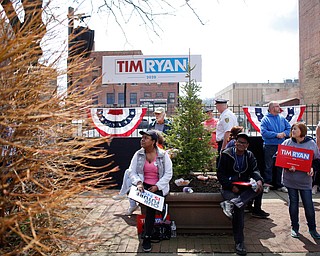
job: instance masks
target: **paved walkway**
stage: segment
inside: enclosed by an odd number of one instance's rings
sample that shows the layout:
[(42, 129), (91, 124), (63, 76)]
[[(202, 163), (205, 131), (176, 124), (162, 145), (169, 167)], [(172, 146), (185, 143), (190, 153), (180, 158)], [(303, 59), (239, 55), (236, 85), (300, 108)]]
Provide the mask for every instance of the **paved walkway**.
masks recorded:
[[(82, 210), (87, 213), (86, 217), (80, 228), (75, 229), (74, 235), (79, 238), (89, 240), (79, 245), (77, 251), (69, 254), (71, 256), (81, 256), (88, 255), (92, 256), (117, 255), (143, 255), (139, 238), (137, 234), (136, 223), (136, 217), (140, 210), (136, 211), (132, 216), (126, 216), (125, 214), (128, 207), (128, 200), (118, 201), (114, 201), (111, 196), (117, 194), (117, 190), (108, 190), (99, 195), (92, 196), (86, 194), (79, 197), (79, 201), (75, 203), (76, 210)], [(245, 220), (245, 243), (249, 255), (294, 255), (298, 256), (307, 255), (320, 255), (320, 240), (315, 240), (309, 235), (304, 214), (303, 207), (300, 207), (300, 229), (301, 235), (299, 239), (292, 238), (290, 235), (290, 222), (288, 213), (287, 194), (282, 192), (272, 191), (263, 197), (263, 209), (271, 214), (268, 219), (260, 219), (254, 218), (248, 213)], [(179, 235), (175, 238), (153, 244), (152, 255), (159, 255), (235, 255), (233, 237), (229, 234), (197, 235)], [(316, 213), (316, 220), (320, 230), (320, 194), (318, 193), (314, 198)]]

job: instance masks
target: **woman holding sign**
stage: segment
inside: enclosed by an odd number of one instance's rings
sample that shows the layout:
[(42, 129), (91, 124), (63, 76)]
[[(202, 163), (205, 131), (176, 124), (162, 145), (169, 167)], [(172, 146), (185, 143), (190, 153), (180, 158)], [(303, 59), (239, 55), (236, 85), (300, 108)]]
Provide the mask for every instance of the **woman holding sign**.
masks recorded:
[[(284, 168), (283, 177), (283, 184), (287, 187), (288, 191), (289, 203), (289, 213), (291, 221), (291, 236), (295, 238), (299, 238), (299, 193), (302, 200), (308, 227), (309, 228), (309, 232), (314, 239), (320, 239), (320, 234), (316, 231), (315, 212), (314, 205), (312, 199), (312, 177), (314, 173), (313, 168), (306, 172), (307, 171), (298, 170), (294, 165), (289, 168)], [(289, 139), (285, 140), (282, 144), (283, 145), (289, 146), (297, 148), (311, 150), (314, 152), (313, 156), (313, 160), (319, 158), (319, 150), (315, 142), (312, 138), (307, 136), (307, 127), (303, 122), (298, 122), (292, 125)]]
[[(169, 192), (169, 182), (172, 177), (172, 163), (168, 153), (157, 146), (158, 136), (157, 132), (153, 129), (148, 131), (139, 131), (142, 136), (141, 141), (141, 146), (142, 148), (135, 153), (132, 159), (129, 167), (130, 171), (130, 177), (133, 185), (136, 185), (138, 190), (144, 193), (144, 189), (161, 196), (166, 196)], [(155, 220), (156, 209), (146, 206), (146, 215), (144, 227), (144, 236), (142, 246), (144, 251), (147, 252), (151, 251), (151, 236)]]

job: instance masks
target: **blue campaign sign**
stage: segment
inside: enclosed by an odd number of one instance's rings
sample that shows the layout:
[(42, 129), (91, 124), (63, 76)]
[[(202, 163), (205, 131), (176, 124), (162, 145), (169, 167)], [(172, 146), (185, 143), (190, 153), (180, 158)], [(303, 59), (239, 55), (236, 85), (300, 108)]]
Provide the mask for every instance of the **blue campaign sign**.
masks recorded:
[(187, 72), (189, 65), (193, 69), (191, 73), (191, 78), (201, 83), (201, 55), (181, 56), (155, 56), (133, 55), (129, 56), (103, 56), (102, 69), (103, 74), (102, 81), (103, 84), (118, 83), (138, 83), (183, 82), (188, 81)]
[(188, 66), (188, 58), (149, 58), (145, 59), (145, 73), (185, 73)]

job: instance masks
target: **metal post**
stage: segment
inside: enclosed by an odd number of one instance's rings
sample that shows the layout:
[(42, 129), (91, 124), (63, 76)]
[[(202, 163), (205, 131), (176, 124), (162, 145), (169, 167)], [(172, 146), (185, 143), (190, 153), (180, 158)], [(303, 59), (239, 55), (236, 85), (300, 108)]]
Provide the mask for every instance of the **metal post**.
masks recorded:
[(124, 106), (125, 108), (127, 104), (125, 103), (127, 102), (126, 99), (127, 83), (124, 83)]
[(74, 27), (74, 8), (72, 7), (68, 7), (68, 50), (67, 67), (67, 93), (68, 95), (69, 88), (72, 84), (72, 76), (69, 69), (70, 63), (71, 65), (72, 57), (70, 56), (70, 52), (72, 47), (71, 41), (71, 37), (73, 33)]

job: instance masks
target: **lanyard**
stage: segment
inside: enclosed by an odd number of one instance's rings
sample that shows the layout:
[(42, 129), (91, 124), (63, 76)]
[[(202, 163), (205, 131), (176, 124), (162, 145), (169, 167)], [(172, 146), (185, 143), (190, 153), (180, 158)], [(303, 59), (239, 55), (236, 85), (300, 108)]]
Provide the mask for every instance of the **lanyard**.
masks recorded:
[(233, 148), (233, 153), (235, 160), (237, 169), (240, 173), (243, 169), (244, 163), (244, 153), (243, 155), (239, 155), (239, 157), (236, 153), (236, 150), (234, 146)]

